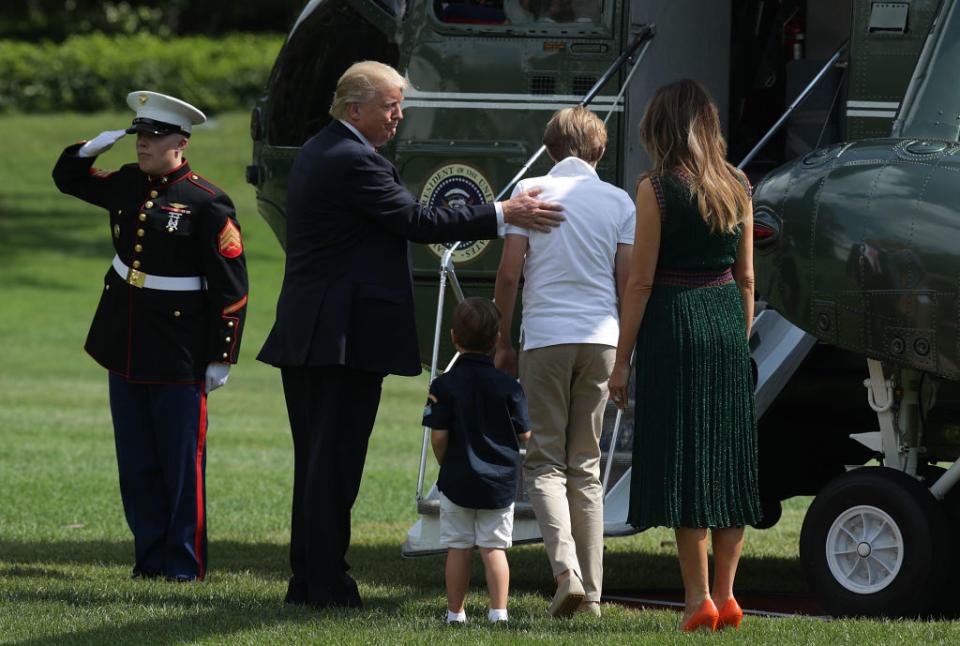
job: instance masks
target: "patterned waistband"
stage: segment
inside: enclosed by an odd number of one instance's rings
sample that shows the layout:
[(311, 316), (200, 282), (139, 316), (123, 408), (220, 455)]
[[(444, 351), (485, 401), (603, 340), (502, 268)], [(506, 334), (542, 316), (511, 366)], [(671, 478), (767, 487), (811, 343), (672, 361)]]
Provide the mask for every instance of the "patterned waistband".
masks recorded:
[(654, 283), (664, 285), (683, 287), (696, 287), (721, 286), (734, 281), (730, 267), (723, 270), (679, 270), (657, 269), (654, 279)]

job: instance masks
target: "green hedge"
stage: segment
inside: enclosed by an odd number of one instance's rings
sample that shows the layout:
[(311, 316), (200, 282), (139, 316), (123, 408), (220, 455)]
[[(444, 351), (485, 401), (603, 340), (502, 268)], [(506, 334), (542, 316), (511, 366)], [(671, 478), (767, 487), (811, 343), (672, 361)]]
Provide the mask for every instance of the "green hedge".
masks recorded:
[(128, 36), (92, 35), (71, 37), (59, 45), (48, 42), (37, 44), (14, 41), (0, 41), (0, 111), (42, 112), (73, 111), (82, 112), (124, 108), (126, 95), (131, 91), (145, 89), (171, 94), (210, 112), (250, 107), (261, 94), (284, 38), (280, 35), (234, 34), (215, 39), (203, 37), (161, 38), (148, 34)]
[(31, 42), (44, 39), (60, 42), (71, 36), (99, 32), (114, 34), (133, 34), (141, 31), (165, 36), (206, 35), (220, 35), (238, 32), (287, 33), (306, 4), (305, 0), (35, 0), (0, 0), (0, 39), (11, 39)]

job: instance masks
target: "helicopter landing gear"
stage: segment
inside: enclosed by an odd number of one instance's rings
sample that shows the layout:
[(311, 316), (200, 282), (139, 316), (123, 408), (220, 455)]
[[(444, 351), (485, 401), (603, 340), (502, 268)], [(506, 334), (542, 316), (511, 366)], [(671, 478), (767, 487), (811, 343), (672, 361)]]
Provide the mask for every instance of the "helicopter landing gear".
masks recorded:
[(800, 558), (810, 587), (826, 610), (835, 616), (870, 616), (911, 617), (928, 613), (936, 607), (948, 581), (952, 563), (949, 526), (944, 511), (929, 491), (915, 478), (887, 467), (862, 467), (837, 477), (820, 492), (807, 512), (801, 531)]
[[(922, 401), (923, 374), (913, 369), (898, 369), (894, 378), (886, 378), (880, 361), (867, 360), (871, 378), (866, 381), (869, 405), (877, 414), (879, 425), (877, 449), (884, 466), (855, 468), (833, 479), (820, 490), (807, 512), (801, 531), (800, 557), (808, 583), (826, 610), (837, 616), (868, 616), (911, 617), (935, 612), (944, 607), (943, 600), (957, 565), (951, 546), (955, 528), (948, 514), (948, 506), (929, 487), (944, 471), (928, 464), (924, 439), (924, 412), (932, 407), (933, 400)], [(935, 395), (935, 386), (927, 394)]]

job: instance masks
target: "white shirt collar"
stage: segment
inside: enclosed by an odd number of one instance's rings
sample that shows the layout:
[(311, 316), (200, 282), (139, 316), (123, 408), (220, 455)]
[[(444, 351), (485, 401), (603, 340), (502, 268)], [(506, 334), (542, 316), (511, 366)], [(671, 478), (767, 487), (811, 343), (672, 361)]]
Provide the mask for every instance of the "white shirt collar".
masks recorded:
[(342, 124), (358, 137), (363, 144), (368, 147), (372, 150), (376, 151), (376, 148), (362, 135), (358, 129), (344, 119), (337, 119)]
[(554, 177), (584, 177), (582, 176), (598, 177), (595, 168), (585, 161), (574, 156), (569, 156), (555, 164), (548, 174)]

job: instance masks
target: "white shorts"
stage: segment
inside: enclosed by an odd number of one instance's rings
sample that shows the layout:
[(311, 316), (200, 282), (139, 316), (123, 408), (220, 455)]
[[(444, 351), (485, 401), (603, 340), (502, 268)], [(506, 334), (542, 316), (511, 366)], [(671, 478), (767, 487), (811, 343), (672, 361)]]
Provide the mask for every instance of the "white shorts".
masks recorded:
[(475, 546), (487, 548), (509, 548), (512, 544), (513, 515), (514, 503), (503, 509), (476, 509), (460, 507), (448, 499), (444, 494), (440, 491), (440, 514), (441, 542), (448, 547), (460, 549), (469, 549)]

